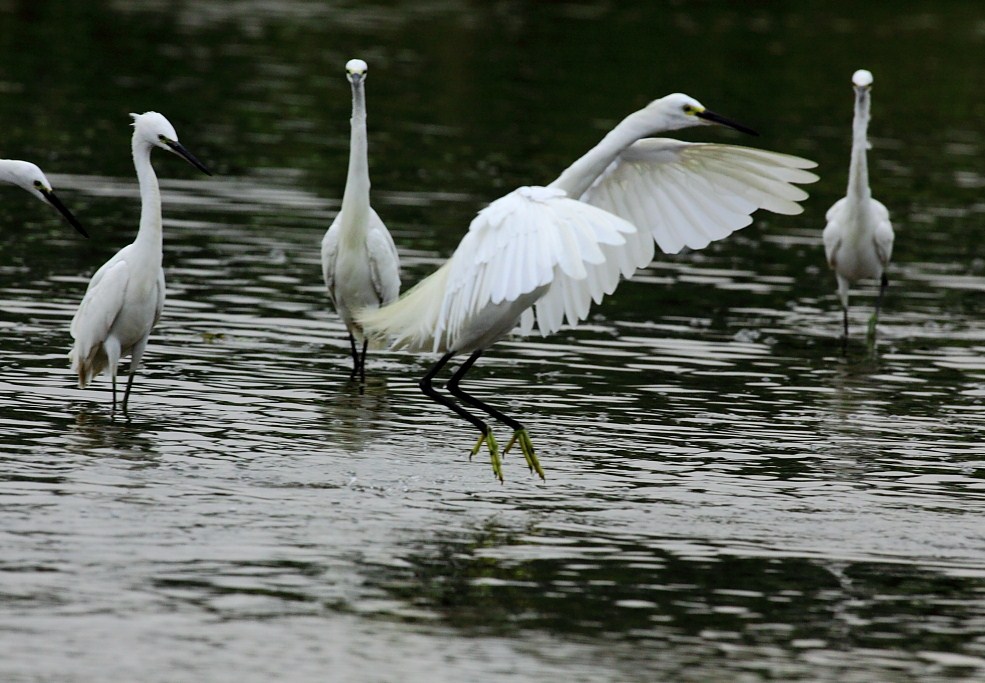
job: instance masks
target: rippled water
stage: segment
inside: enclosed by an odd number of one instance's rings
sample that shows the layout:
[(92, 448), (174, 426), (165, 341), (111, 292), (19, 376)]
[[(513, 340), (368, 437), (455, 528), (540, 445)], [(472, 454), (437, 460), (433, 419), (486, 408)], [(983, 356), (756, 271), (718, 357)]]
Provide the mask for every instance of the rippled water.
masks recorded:
[[(94, 237), (84, 243), (40, 203), (9, 187), (0, 196), (0, 674), (4, 681), (338, 681), (976, 680), (985, 676), (985, 347), (980, 60), (984, 31), (974, 3), (913, 4), (845, 16), (828, 6), (737, 11), (718, 3), (616, 11), (608, 3), (349, 5), (202, 1), (185, 3), (0, 4), (5, 155), (35, 158)], [(345, 330), (325, 304), (317, 249), (344, 185), (349, 100), (340, 65), (357, 53), (370, 61), (369, 102), (375, 204), (400, 245), (405, 283), (415, 282), (448, 255), (478, 206), (517, 184), (547, 180), (624, 114), (656, 95), (679, 88), (765, 131), (755, 144), (816, 157), (823, 176), (801, 218), (761, 216), (753, 227), (700, 253), (662, 257), (598, 308), (587, 325), (546, 338), (517, 339), (495, 346), (470, 375), (474, 391), (527, 423), (548, 477), (541, 483), (510, 453), (501, 486), (484, 458), (468, 459), (472, 428), (420, 396), (416, 382), (432, 359), (384, 352), (372, 355), (365, 386), (351, 383)], [(154, 107), (170, 115), (186, 145), (221, 174), (206, 180), (164, 154), (154, 158), (164, 193), (168, 302), (136, 382), (128, 417), (110, 414), (107, 380), (78, 391), (67, 368), (68, 324), (92, 271), (134, 235), (138, 198), (128, 159), (126, 112)], [(876, 73), (873, 164), (875, 192), (893, 211), (898, 248), (875, 350), (862, 341), (875, 289), (853, 294), (852, 342), (842, 354), (839, 311), (819, 243), (824, 211), (843, 191), (851, 99), (849, 76), (861, 65)], [(44, 88), (27, 76), (65, 13), (76, 23)], [(741, 141), (727, 132), (705, 130), (696, 139)]]

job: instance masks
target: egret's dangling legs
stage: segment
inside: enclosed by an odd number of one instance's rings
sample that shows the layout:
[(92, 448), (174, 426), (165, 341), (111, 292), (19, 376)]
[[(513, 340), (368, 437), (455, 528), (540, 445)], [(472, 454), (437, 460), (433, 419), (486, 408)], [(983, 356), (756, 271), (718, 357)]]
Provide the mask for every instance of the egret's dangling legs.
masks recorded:
[(503, 453), (507, 453), (515, 442), (519, 442), (520, 446), (531, 472), (536, 471), (541, 478), (545, 478), (543, 471), (535, 454), (526, 428), (519, 422), (461, 389), (460, 382), (482, 354), (484, 350), (480, 349), (472, 354), (453, 374), (446, 386), (449, 392), (466, 403), (485, 412), (497, 420), (507, 425), (514, 430), (514, 434), (504, 449)]
[(498, 445), (491, 430), (487, 424), (453, 401), (437, 392), (432, 385), (432, 380), (456, 353), (452, 350), (442, 356), (430, 369), (419, 382), (420, 389), (428, 397), (446, 407), (468, 421), (481, 432), (481, 436), (472, 450), (471, 455), (477, 454), (484, 441), (488, 447), (494, 473), (502, 483), (503, 478)]

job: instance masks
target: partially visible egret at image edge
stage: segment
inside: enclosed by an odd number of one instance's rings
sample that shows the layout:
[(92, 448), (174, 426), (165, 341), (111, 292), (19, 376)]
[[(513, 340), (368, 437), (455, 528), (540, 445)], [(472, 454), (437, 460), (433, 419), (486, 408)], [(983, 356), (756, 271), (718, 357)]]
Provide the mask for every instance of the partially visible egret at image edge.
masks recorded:
[(39, 167), (30, 162), (20, 160), (0, 159), (0, 182), (6, 182), (20, 187), (54, 207), (79, 233), (88, 238), (89, 236), (87, 232), (76, 218), (55, 194), (49, 181)]
[(371, 309), (396, 300), (400, 286), (398, 253), (392, 238), (385, 225), (370, 205), (370, 184), (368, 162), (365, 91), (365, 83), (368, 67), (362, 59), (352, 59), (346, 65), (347, 78), (351, 85), (352, 99), (350, 150), (348, 173), (340, 210), (324, 236), (321, 249), (323, 276), (330, 300), (347, 328), (353, 362), (352, 376), (364, 377), (368, 342), (359, 323), (354, 319), (353, 312), (360, 309)]
[(158, 181), (150, 161), (151, 149), (158, 147), (177, 154), (204, 173), (211, 175), (210, 171), (180, 143), (173, 127), (164, 116), (155, 111), (133, 115), (132, 153), (141, 196), (141, 212), (138, 232), (134, 242), (124, 247), (94, 274), (71, 324), (71, 334), (75, 341), (69, 357), (80, 388), (84, 388), (92, 379), (108, 369), (112, 379), (113, 407), (115, 412), (117, 367), (121, 357), (131, 356), (129, 374), (122, 405), (125, 413), (134, 376), (140, 365), (151, 331), (160, 318), (165, 298), (161, 198)]
[(565, 319), (571, 327), (587, 317), (590, 306), (614, 291), (621, 277), (629, 278), (653, 259), (655, 242), (666, 253), (702, 248), (751, 223), (751, 213), (760, 208), (782, 214), (799, 214), (807, 194), (793, 183), (815, 183), (814, 163), (802, 158), (738, 146), (649, 138), (658, 132), (705, 124), (722, 124), (754, 135), (750, 130), (706, 109), (696, 100), (680, 93), (666, 96), (627, 117), (547, 187), (522, 187), (495, 201), (478, 213), (449, 261), (392, 304), (356, 314), (367, 335), (392, 340), (393, 348), (443, 354), (419, 383), (424, 393), (473, 424), (481, 433), (472, 454), (487, 446), (495, 475), (503, 481), (498, 444), (486, 422), (432, 387), (432, 379), (455, 354), (471, 354), (448, 380), (449, 394), (514, 429), (503, 453), (518, 443), (530, 470), (544, 476), (527, 431), (521, 423), (464, 391), (459, 383), (486, 348), (519, 326), (524, 335), (536, 326), (543, 337), (558, 330)]
[(869, 322), (869, 337), (873, 338), (888, 280), (885, 270), (890, 261), (893, 247), (894, 235), (887, 208), (872, 196), (869, 184), (867, 157), (867, 129), (870, 116), (872, 73), (863, 69), (855, 72), (852, 78), (855, 94), (852, 143), (847, 194), (833, 205), (826, 214), (827, 223), (822, 235), (828, 264), (835, 271), (839, 298), (843, 312), (844, 339), (846, 343), (849, 334), (848, 315), (850, 286), (863, 279), (876, 278), (881, 282), (874, 312)]

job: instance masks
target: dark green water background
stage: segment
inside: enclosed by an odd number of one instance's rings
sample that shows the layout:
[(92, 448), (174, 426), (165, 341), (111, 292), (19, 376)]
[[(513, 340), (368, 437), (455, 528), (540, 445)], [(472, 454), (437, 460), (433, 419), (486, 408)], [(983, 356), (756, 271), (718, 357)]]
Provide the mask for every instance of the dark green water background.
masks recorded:
[[(45, 681), (966, 681), (985, 679), (985, 156), (985, 15), (980, 2), (476, 2), (0, 1), (0, 156), (37, 161), (94, 237), (85, 242), (24, 191), (0, 186), (0, 679), (9, 683)], [(356, 55), (369, 62), (368, 98), (373, 202), (400, 246), (405, 286), (419, 280), (452, 251), (478, 207), (519, 185), (547, 183), (626, 114), (667, 92), (682, 91), (762, 132), (758, 139), (707, 127), (679, 137), (759, 146), (816, 159), (821, 177), (800, 217), (758, 216), (753, 226), (702, 252), (662, 258), (622, 287), (579, 329), (498, 344), (476, 368), (472, 387), (528, 423), (549, 479), (541, 484), (511, 454), (500, 486), (481, 457), (470, 462), (471, 428), (420, 397), (416, 384), (429, 359), (388, 353), (373, 355), (365, 388), (348, 384), (347, 338), (322, 293), (318, 242), (338, 208), (346, 173), (350, 97), (343, 64)], [(80, 392), (67, 366), (68, 324), (92, 272), (135, 234), (139, 204), (129, 151), (129, 112), (164, 112), (188, 147), (218, 173), (210, 179), (161, 152), (154, 157), (163, 188), (168, 301), (134, 390), (129, 420), (110, 416), (106, 379)], [(864, 66), (875, 74), (871, 163), (873, 192), (890, 210), (898, 236), (878, 346), (870, 353), (861, 340), (875, 292), (867, 285), (853, 294), (852, 343), (842, 356), (837, 303), (820, 242), (824, 212), (845, 190), (851, 116), (851, 73)]]

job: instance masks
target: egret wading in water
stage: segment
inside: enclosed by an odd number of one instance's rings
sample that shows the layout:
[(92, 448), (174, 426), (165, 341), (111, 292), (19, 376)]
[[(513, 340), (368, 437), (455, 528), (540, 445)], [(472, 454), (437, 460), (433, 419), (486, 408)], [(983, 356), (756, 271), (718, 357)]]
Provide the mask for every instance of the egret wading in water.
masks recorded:
[(354, 318), (353, 312), (360, 309), (372, 309), (394, 301), (400, 292), (399, 259), (393, 239), (378, 215), (370, 206), (370, 185), (368, 165), (365, 92), (367, 63), (359, 59), (353, 59), (346, 63), (346, 74), (352, 90), (352, 104), (350, 150), (347, 180), (339, 213), (323, 237), (321, 249), (323, 275), (330, 300), (347, 327), (353, 363), (352, 378), (358, 374), (364, 379), (368, 342), (359, 323)]
[(754, 132), (704, 108), (698, 101), (679, 93), (659, 99), (624, 119), (595, 146), (546, 187), (520, 187), (479, 212), (462, 241), (446, 263), (395, 302), (375, 310), (363, 310), (355, 316), (369, 336), (392, 339), (394, 348), (443, 354), (419, 383), (424, 394), (462, 416), (482, 432), (471, 454), (487, 445), (496, 477), (503, 481), (498, 445), (487, 423), (432, 387), (432, 380), (455, 354), (470, 354), (445, 385), (452, 396), (514, 429), (504, 453), (517, 442), (530, 469), (544, 476), (525, 426), (464, 391), (459, 384), (484, 350), (519, 325), (521, 333), (530, 333), (536, 325), (542, 337), (557, 331), (565, 320), (573, 326), (586, 318), (591, 304), (613, 292), (621, 276), (627, 278), (652, 261), (655, 243), (666, 253), (675, 253), (686, 247), (697, 250), (751, 223), (750, 214), (761, 208), (782, 214), (799, 214), (807, 193), (792, 184), (816, 182), (817, 176), (805, 170), (816, 164), (801, 158), (744, 147), (647, 138), (659, 132), (706, 124), (725, 125), (750, 134)]
[(164, 116), (156, 112), (131, 115), (133, 119), (132, 153), (141, 195), (141, 212), (138, 232), (134, 242), (124, 247), (94, 274), (71, 324), (71, 334), (75, 341), (69, 357), (81, 389), (107, 368), (112, 379), (114, 412), (116, 408), (117, 367), (121, 358), (131, 355), (129, 374), (122, 405), (125, 413), (135, 373), (138, 369), (151, 332), (161, 315), (165, 297), (165, 283), (162, 265), (163, 249), (161, 199), (158, 181), (150, 161), (151, 149), (158, 147), (177, 154), (204, 173), (211, 175), (210, 171), (180, 143), (173, 127)]
[(19, 186), (35, 196), (53, 206), (79, 233), (88, 238), (88, 234), (76, 218), (55, 194), (50, 183), (39, 167), (32, 163), (19, 160), (0, 159), (0, 182), (8, 183)]
[(838, 200), (826, 213), (826, 226), (823, 232), (823, 241), (828, 264), (835, 271), (839, 297), (843, 311), (844, 342), (847, 343), (848, 333), (849, 287), (861, 279), (876, 278), (880, 279), (880, 288), (874, 312), (869, 322), (869, 336), (873, 339), (883, 297), (889, 282), (885, 270), (891, 258), (894, 235), (887, 208), (872, 196), (869, 184), (867, 162), (867, 130), (870, 114), (872, 75), (868, 70), (858, 70), (853, 75), (855, 98), (851, 156), (847, 192), (846, 196)]

